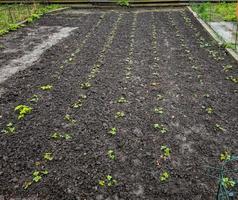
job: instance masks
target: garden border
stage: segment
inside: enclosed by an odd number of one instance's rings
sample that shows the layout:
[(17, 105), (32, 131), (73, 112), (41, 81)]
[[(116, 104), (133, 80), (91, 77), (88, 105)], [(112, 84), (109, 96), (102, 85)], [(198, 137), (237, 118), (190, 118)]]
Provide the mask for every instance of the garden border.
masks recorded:
[[(215, 31), (210, 28), (203, 20), (198, 17), (197, 13), (196, 13), (192, 10), (190, 6), (187, 6), (187, 8), (193, 15), (197, 20), (203, 27), (213, 38), (214, 39), (218, 42), (219, 45), (223, 44), (224, 42), (222, 39), (218, 38), (218, 37)], [(238, 63), (238, 53), (237, 53), (232, 49), (226, 47), (225, 49)]]

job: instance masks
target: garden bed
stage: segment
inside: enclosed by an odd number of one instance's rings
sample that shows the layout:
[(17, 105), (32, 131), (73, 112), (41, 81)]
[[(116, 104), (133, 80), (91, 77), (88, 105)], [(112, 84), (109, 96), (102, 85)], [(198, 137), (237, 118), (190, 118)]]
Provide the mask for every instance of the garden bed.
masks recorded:
[[(238, 154), (237, 101), (238, 97), (237, 78), (237, 63), (224, 49), (219, 47), (187, 9), (165, 10), (124, 9), (126, 10), (99, 10), (64, 12), (45, 16), (31, 26), (23, 28), (0, 39), (1, 47), (0, 70), (13, 61), (19, 61), (26, 53), (20, 47), (22, 42), (30, 40), (30, 36), (24, 33), (29, 29), (36, 33), (41, 26), (48, 26), (49, 35), (44, 37), (39, 34), (41, 44), (60, 28), (68, 27), (75, 28), (67, 36), (41, 54), (40, 58), (23, 71), (11, 75), (9, 79), (0, 84), (0, 129), (2, 133), (0, 137), (0, 199), (71, 199), (131, 199), (215, 199), (218, 181), (206, 175), (205, 166), (217, 166), (221, 164), (220, 154), (226, 151), (230, 154)], [(18, 50), (19, 54), (9, 54), (9, 47)], [(39, 45), (33, 41), (33, 50)]]

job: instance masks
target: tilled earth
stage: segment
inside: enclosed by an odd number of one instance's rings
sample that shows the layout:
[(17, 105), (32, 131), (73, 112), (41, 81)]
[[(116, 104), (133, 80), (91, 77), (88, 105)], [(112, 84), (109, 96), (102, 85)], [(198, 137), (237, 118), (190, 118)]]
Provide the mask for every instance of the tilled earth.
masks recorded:
[[(166, 10), (153, 9), (111, 10), (68, 10), (57, 14), (47, 15), (33, 24), (23, 28), (0, 39), (1, 45), (0, 70), (13, 60), (20, 59), (26, 53), (22, 45), (29, 51), (33, 50), (38, 43), (42, 43), (49, 35), (55, 32), (54, 27), (75, 27), (70, 35), (64, 38), (41, 54), (39, 59), (26, 69), (14, 74), (0, 85), (0, 151), (0, 199), (80, 200), (133, 200), (176, 199), (207, 200), (216, 198), (217, 180), (208, 176), (205, 166), (213, 166), (218, 167), (221, 163), (219, 159), (222, 152), (226, 151), (238, 155), (237, 117), (238, 89), (235, 79), (237, 75), (237, 62), (209, 36), (188, 10), (182, 8)], [(19, 105), (27, 105), (33, 110), (22, 119), (18, 120), (18, 112), (13, 110)], [(171, 155), (163, 159), (162, 144), (171, 149)], [(169, 172), (169, 179), (165, 181), (160, 180), (163, 172)], [(50, 90), (42, 90), (41, 86), (52, 85)], [(40, 35), (32, 38), (29, 30)], [(110, 133), (111, 128), (116, 128), (115, 134)], [(154, 124), (158, 124), (161, 128), (154, 128)], [(124, 113), (125, 116), (116, 116)], [(35, 177), (38, 172), (39, 177)]]

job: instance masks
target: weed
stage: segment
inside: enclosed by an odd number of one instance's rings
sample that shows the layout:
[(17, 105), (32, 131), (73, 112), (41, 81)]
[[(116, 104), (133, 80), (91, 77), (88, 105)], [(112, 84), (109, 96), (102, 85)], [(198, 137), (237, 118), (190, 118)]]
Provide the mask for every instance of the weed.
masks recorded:
[(119, 103), (127, 103), (127, 99), (126, 101), (125, 97), (121, 96), (123, 97), (121, 97), (116, 101)]
[(108, 150), (107, 155), (108, 153), (108, 155), (111, 160), (115, 160), (115, 152), (112, 150)]
[(116, 113), (115, 118), (121, 118), (125, 117), (125, 113), (122, 111), (121, 113), (120, 111)]
[(37, 103), (39, 99), (40, 98), (36, 95), (33, 95), (32, 97), (27, 100), (30, 102)]
[(43, 85), (45, 86), (42, 86), (39, 88), (45, 91), (49, 91), (52, 90), (53, 86), (51, 85)]
[(73, 124), (77, 122), (76, 120), (72, 118), (69, 114), (66, 114), (64, 118), (65, 120)]
[(88, 89), (92, 86), (90, 82), (86, 82), (84, 83), (83, 83), (80, 85), (81, 89)]
[(44, 153), (43, 157), (45, 160), (52, 161), (53, 160), (53, 156), (52, 153), (47, 153), (49, 152), (45, 153)]
[(109, 131), (110, 134), (112, 135), (116, 135), (117, 131), (117, 128), (116, 127), (112, 127)]
[(19, 119), (23, 119), (25, 116), (26, 115), (31, 113), (32, 112), (32, 108), (28, 106), (24, 105), (19, 105), (15, 107), (15, 111), (17, 111), (19, 113), (18, 118)]
[(163, 108), (161, 107), (156, 107), (155, 109), (154, 107), (154, 112), (158, 114), (163, 114), (164, 112), (163, 113)]
[(156, 123), (158, 124), (154, 124), (153, 126), (156, 130), (157, 129), (162, 133), (166, 133), (168, 131), (167, 128), (163, 127), (165, 126), (161, 124)]
[(171, 153), (171, 149), (165, 145), (163, 145), (162, 144), (161, 149), (163, 152), (162, 158), (165, 160), (170, 157)]
[(220, 154), (220, 160), (223, 161), (229, 161), (231, 159), (231, 155), (228, 151), (224, 151), (226, 152)]
[(125, 6), (128, 7), (129, 5), (129, 0), (117, 0), (117, 4), (121, 6)]
[(11, 134), (15, 133), (16, 129), (14, 126), (12, 122), (10, 122), (5, 126), (7, 127), (0, 132), (7, 134)]
[(167, 181), (170, 177), (170, 176), (169, 172), (165, 171), (160, 175), (160, 181), (163, 182)]

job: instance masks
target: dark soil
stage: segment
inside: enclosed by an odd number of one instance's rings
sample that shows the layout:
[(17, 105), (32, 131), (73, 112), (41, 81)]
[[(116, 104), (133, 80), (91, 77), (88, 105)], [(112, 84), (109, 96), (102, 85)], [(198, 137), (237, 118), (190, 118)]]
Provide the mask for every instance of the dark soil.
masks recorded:
[[(25, 34), (28, 29), (35, 30), (42, 26), (61, 26), (78, 27), (72, 34), (45, 52), (38, 61), (29, 68), (14, 75), (0, 86), (5, 91), (0, 98), (0, 131), (11, 121), (16, 128), (16, 132), (12, 134), (0, 133), (0, 199), (83, 200), (106, 200), (116, 199), (125, 200), (180, 199), (202, 200), (216, 199), (217, 181), (206, 174), (205, 166), (220, 166), (220, 154), (226, 150), (238, 155), (237, 116), (238, 91), (237, 84), (225, 78), (230, 76), (237, 77), (237, 62), (215, 43), (187, 9), (165, 10), (127, 10), (102, 11), (94, 10), (70, 14), (62, 13), (46, 16), (31, 25), (0, 39), (1, 43), (5, 45), (5, 50), (29, 39)], [(23, 189), (24, 183), (32, 180), (33, 171), (45, 169), (49, 172), (39, 183), (33, 183), (27, 190)], [(19, 103), (33, 107), (32, 112), (20, 121), (14, 109)], [(0, 55), (1, 66), (25, 53), (14, 54), (1, 50), (6, 53)], [(171, 157), (165, 161), (161, 159), (161, 145), (166, 145), (172, 149)], [(118, 182), (111, 187), (99, 185), (99, 180), (103, 180), (109, 174)], [(51, 138), (53, 132), (68, 133), (73, 137), (68, 140), (63, 139), (55, 140)], [(79, 109), (71, 107), (83, 94), (87, 96)], [(162, 124), (168, 129), (167, 133), (161, 133), (152, 126), (157, 123)], [(170, 172), (170, 179), (165, 182), (160, 182), (160, 174), (165, 171)], [(109, 148), (114, 150), (117, 159), (111, 160), (107, 154)], [(43, 91), (38, 87), (49, 84), (53, 85), (52, 91)], [(43, 155), (47, 152), (53, 153), (53, 160), (49, 161), (44, 160)], [(120, 120), (114, 117), (117, 111), (123, 111), (126, 116)], [(36, 94), (40, 99), (35, 104), (26, 100)], [(93, 86), (86, 90), (79, 86), (87, 81)], [(114, 137), (108, 133), (111, 127), (117, 127), (117, 133)], [(154, 113), (154, 107), (163, 107), (164, 114)], [(71, 123), (64, 119), (67, 113), (77, 122)], [(128, 102), (120, 104), (116, 101), (123, 95)], [(226, 72), (222, 69), (227, 65), (232, 65), (233, 69)], [(225, 129), (223, 131), (215, 129), (216, 123)], [(213, 110), (212, 115), (205, 112), (210, 106)], [(163, 99), (158, 100), (157, 94), (163, 95)], [(88, 75), (96, 70), (93, 78)]]

